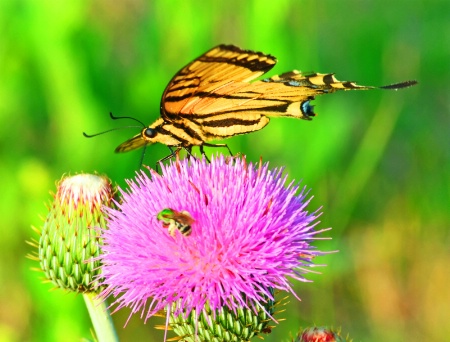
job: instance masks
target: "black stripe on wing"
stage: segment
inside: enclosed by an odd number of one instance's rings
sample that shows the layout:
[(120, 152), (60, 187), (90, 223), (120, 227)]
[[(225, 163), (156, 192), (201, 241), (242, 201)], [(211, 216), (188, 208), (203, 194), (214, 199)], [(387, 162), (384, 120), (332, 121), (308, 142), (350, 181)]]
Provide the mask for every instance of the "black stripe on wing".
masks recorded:
[(243, 118), (226, 118), (224, 119), (217, 119), (209, 121), (205, 121), (202, 123), (202, 127), (216, 127), (225, 128), (238, 125), (245, 126), (249, 126), (254, 125), (260, 122), (261, 119), (249, 120), (247, 120)]
[[(233, 45), (227, 45), (223, 44), (214, 48), (198, 58), (197, 60), (202, 62), (209, 63), (231, 64), (236, 66), (245, 68), (251, 70), (252, 72), (259, 71), (268, 72), (276, 63), (276, 57), (269, 54), (249, 50), (245, 50)], [(231, 51), (233, 57), (229, 57)]]

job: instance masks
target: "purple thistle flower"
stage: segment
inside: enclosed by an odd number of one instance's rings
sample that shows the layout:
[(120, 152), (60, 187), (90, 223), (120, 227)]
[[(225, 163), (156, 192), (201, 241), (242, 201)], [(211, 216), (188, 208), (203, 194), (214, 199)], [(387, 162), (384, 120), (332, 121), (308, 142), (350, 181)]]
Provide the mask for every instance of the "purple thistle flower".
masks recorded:
[[(304, 281), (305, 267), (314, 266), (311, 261), (313, 257), (322, 254), (309, 244), (318, 234), (329, 229), (315, 231), (316, 220), (319, 215), (317, 211), (310, 213), (305, 210), (310, 200), (305, 200), (307, 193), (304, 188), (297, 194), (299, 187), (291, 183), (285, 187), (286, 177), (282, 175), (282, 169), (269, 170), (267, 164), (258, 168), (238, 157), (233, 161), (220, 155), (209, 163), (204, 160), (177, 161), (162, 167), (162, 176), (153, 172), (151, 179), (143, 172), (138, 174), (135, 181), (127, 181), (130, 189), (126, 191), (120, 190), (123, 202), (117, 204), (118, 210), (108, 208), (108, 229), (102, 232), (103, 243), (102, 267), (103, 284), (108, 287), (102, 292), (101, 297), (114, 296), (116, 308), (131, 307), (133, 314), (140, 311), (146, 319), (163, 309), (171, 309), (174, 314), (189, 314), (194, 308), (197, 314), (201, 313), (207, 303), (212, 311), (225, 306), (232, 310), (242, 307), (260, 307), (261, 303), (273, 298), (273, 288), (294, 293), (289, 278)], [(178, 231), (169, 234), (166, 224), (157, 219), (158, 214), (168, 207), (174, 211), (189, 213), (193, 220), (190, 233), (187, 237)]]

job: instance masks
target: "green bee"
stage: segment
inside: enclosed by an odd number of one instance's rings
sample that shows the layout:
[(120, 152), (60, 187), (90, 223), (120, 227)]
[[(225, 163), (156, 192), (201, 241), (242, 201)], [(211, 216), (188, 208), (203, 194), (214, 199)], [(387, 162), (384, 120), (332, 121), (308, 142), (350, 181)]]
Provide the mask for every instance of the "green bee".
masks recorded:
[(157, 214), (157, 219), (162, 221), (163, 227), (168, 229), (168, 231), (171, 236), (175, 236), (175, 231), (177, 230), (184, 236), (189, 236), (192, 231), (192, 224), (196, 221), (192, 217), (187, 211), (183, 211), (179, 212), (170, 208), (166, 208)]

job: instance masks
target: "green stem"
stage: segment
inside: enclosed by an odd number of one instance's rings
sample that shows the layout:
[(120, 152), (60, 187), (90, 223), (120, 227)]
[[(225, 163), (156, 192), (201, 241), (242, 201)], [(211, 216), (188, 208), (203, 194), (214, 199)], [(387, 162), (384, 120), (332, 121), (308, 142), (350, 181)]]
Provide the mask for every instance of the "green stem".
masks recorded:
[(96, 341), (101, 342), (114, 342), (119, 341), (108, 309), (106, 305), (105, 301), (96, 300), (96, 294), (90, 293), (84, 293), (83, 296), (92, 321), (96, 336)]

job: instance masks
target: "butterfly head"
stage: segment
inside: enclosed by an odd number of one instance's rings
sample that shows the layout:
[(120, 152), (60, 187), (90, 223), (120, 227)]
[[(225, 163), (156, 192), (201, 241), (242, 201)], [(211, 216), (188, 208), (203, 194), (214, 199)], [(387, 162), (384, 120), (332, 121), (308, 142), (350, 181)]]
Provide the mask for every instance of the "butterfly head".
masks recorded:
[(146, 140), (148, 139), (150, 140), (156, 137), (157, 133), (158, 134), (156, 130), (150, 127), (147, 127), (143, 129), (141, 133), (142, 137)]
[(181, 142), (166, 130), (164, 128), (165, 123), (162, 118), (160, 118), (151, 125), (142, 129), (140, 133), (118, 146), (115, 151), (119, 153), (123, 152), (127, 152), (144, 146), (149, 145), (156, 143), (160, 143), (169, 146), (178, 146)]

